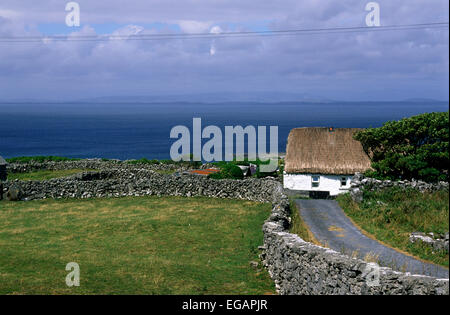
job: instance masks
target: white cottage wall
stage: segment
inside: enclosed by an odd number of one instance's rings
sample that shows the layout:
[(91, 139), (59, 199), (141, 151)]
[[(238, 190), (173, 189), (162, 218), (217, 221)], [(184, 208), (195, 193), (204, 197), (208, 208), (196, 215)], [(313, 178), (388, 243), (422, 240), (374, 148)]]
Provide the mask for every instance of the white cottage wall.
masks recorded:
[[(351, 175), (332, 175), (310, 174), (294, 174), (284, 173), (284, 187), (291, 190), (310, 191), (329, 191), (332, 196), (347, 192), (349, 190), (350, 186)], [(320, 176), (319, 187), (312, 187), (312, 176)], [(346, 185), (341, 187), (341, 180), (342, 176), (346, 178)]]

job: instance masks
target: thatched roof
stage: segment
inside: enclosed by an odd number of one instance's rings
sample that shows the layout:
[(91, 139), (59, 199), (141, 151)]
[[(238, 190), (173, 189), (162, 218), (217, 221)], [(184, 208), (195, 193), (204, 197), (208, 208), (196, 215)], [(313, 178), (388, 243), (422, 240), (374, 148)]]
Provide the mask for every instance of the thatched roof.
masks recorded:
[(319, 128), (298, 128), (291, 130), (288, 139), (286, 156), (285, 161), (285, 172), (290, 173), (336, 174), (353, 174), (357, 172), (363, 172), (370, 169), (370, 161), (363, 149), (359, 141), (353, 139), (353, 134), (361, 129), (353, 128), (336, 128), (331, 131), (327, 128), (317, 127)]

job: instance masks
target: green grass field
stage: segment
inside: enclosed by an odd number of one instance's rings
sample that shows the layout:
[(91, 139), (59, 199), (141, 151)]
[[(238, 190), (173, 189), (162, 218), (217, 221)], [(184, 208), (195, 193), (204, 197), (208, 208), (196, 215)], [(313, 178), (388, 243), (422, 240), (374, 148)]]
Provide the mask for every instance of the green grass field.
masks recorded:
[(8, 174), (8, 180), (12, 181), (17, 179), (25, 181), (42, 180), (49, 180), (49, 179), (65, 177), (79, 173), (87, 171), (94, 171), (87, 169), (71, 169), (69, 170), (42, 170), (24, 173), (12, 173)]
[(404, 251), (419, 258), (447, 267), (449, 266), (449, 254), (442, 252), (435, 252), (428, 246), (421, 244), (411, 244), (408, 240), (411, 232), (423, 232), (427, 233), (432, 232), (441, 234), (449, 231), (449, 193), (444, 191), (431, 193), (421, 193), (415, 190), (403, 191), (392, 189), (375, 192), (365, 192), (364, 197), (364, 201), (360, 204), (355, 203), (348, 194), (339, 196), (338, 201), (340, 205), (348, 216), (361, 228), (377, 239), (393, 247)]
[[(25, 202), (0, 202), (0, 294), (275, 294), (273, 283), (264, 269), (250, 266), (250, 261), (259, 261), (257, 247), (262, 244), (262, 224), (270, 213), (271, 205), (246, 201), (200, 198), (164, 197), (128, 197), (116, 199), (48, 200)], [(69, 272), (64, 270), (68, 262), (77, 262), (80, 267), (80, 287), (67, 287), (64, 280)]]

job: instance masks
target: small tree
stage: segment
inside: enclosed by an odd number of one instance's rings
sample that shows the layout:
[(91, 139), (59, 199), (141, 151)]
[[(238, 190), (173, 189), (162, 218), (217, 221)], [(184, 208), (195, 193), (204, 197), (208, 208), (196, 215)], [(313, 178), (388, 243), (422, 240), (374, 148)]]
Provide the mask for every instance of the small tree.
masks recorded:
[(392, 121), (385, 123), (381, 128), (369, 128), (356, 133), (354, 138), (360, 142), (372, 161), (372, 166), (374, 170), (367, 175), (385, 179), (420, 179), (426, 181), (448, 180), (449, 146), (449, 112), (441, 112), (439, 113), (428, 113), (415, 116), (397, 121)]
[(215, 179), (243, 179), (243, 173), (241, 169), (237, 166), (231, 163), (223, 163), (220, 168), (220, 172), (210, 174), (209, 177)]

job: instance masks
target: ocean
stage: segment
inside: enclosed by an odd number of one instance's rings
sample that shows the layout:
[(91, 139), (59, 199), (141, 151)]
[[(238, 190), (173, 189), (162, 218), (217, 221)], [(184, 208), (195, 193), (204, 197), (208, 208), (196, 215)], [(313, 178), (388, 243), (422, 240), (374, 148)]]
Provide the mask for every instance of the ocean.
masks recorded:
[(278, 126), (278, 134), (279, 152), (285, 152), (287, 136), (290, 130), (297, 127), (356, 127), (360, 128), (377, 127), (390, 120), (395, 120), (426, 112), (449, 111), (449, 102), (345, 102), (323, 103), (223, 103), (205, 104), (183, 103), (115, 103), (111, 104), (99, 103), (60, 103), (42, 104), (6, 103), (0, 104), (0, 155), (6, 158), (19, 156), (50, 155), (81, 158), (98, 158), (137, 159), (145, 157), (149, 159), (168, 159), (170, 155), (170, 148), (175, 139), (170, 139), (170, 130), (177, 125), (186, 125), (192, 132), (192, 121), (194, 117), (202, 118), (202, 126), (215, 125), (224, 130), (224, 126)]

